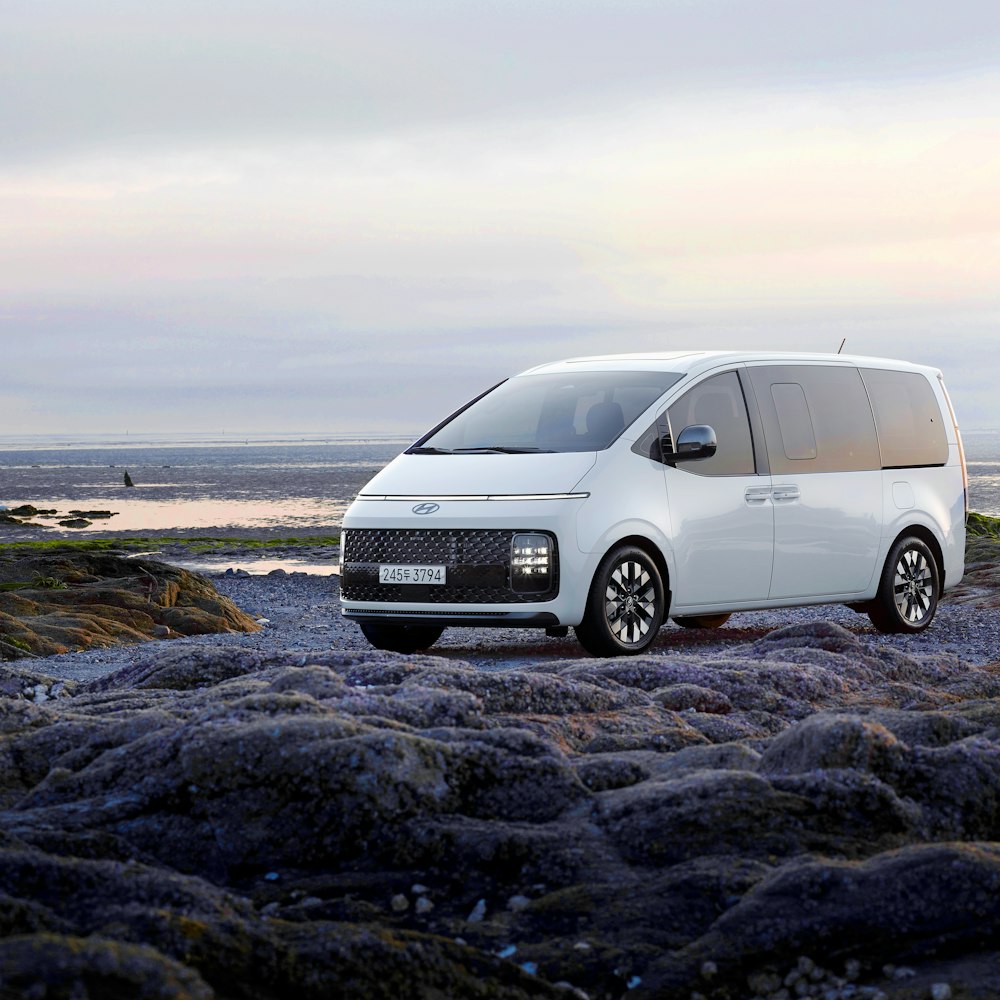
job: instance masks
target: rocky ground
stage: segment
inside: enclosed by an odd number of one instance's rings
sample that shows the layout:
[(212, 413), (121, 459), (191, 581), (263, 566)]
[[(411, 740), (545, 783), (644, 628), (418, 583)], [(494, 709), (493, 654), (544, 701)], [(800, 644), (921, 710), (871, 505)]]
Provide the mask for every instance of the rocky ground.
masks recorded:
[(0, 550), (0, 660), (22, 659), (137, 642), (195, 634), (260, 631), (260, 625), (223, 596), (203, 577), (164, 563), (104, 553), (25, 553)]
[(651, 654), (619, 661), (583, 658), (573, 643), (508, 633), (447, 633), (439, 655), (409, 656), (372, 652), (334, 616), (335, 581), (315, 577), (228, 577), (213, 581), (253, 618), (270, 618), (257, 633), (192, 637), (6, 664), (0, 706), (0, 983), (5, 995), (60, 997), (663, 997), (749, 1000), (753, 997), (997, 998), (1000, 989), (1000, 659), (989, 553), (930, 631), (916, 640), (878, 637), (851, 611), (813, 608), (771, 619), (741, 615), (718, 634), (668, 629)]

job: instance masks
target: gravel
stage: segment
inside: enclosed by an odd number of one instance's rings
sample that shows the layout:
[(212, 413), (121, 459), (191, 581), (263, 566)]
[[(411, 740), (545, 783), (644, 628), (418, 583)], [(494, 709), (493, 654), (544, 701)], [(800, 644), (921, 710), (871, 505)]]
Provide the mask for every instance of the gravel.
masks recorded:
[[(918, 636), (883, 635), (874, 630), (867, 618), (839, 605), (734, 614), (725, 627), (714, 631), (683, 629), (667, 622), (651, 651), (666, 656), (728, 654), (744, 643), (755, 641), (776, 628), (820, 620), (834, 621), (872, 643), (891, 646), (914, 655), (948, 653), (974, 664), (1000, 662), (1000, 611), (942, 604), (930, 629)], [(162, 641), (202, 647), (236, 647), (265, 652), (288, 650), (370, 649), (358, 626), (341, 618), (339, 607), (339, 582), (336, 576), (277, 572), (264, 575), (210, 575), (217, 590), (256, 618), (268, 620), (260, 633), (195, 636)], [(530, 663), (578, 659), (586, 656), (571, 633), (566, 639), (549, 638), (536, 629), (474, 629), (448, 629), (429, 652), (473, 664), (484, 670), (495, 671), (522, 667)], [(54, 677), (88, 680), (105, 675), (153, 651), (150, 642), (138, 646), (119, 646), (45, 658), (31, 664), (40, 671)]]

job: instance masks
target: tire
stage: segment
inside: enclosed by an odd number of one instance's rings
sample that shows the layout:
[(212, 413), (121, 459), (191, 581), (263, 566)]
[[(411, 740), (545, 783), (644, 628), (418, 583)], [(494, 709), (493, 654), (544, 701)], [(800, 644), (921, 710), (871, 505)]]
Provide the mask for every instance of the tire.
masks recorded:
[(366, 622), (359, 625), (369, 644), (378, 649), (404, 653), (413, 653), (430, 648), (440, 637), (444, 631), (444, 627), (417, 625), (404, 625), (385, 623), (370, 623)]
[(900, 539), (893, 547), (885, 563), (878, 591), (868, 610), (869, 617), (877, 629), (884, 633), (918, 633), (927, 628), (935, 614), (940, 594), (940, 579), (936, 561), (928, 546), (921, 539), (911, 536)]
[(724, 625), (731, 617), (731, 613), (723, 613), (721, 614), (714, 614), (691, 616), (685, 616), (673, 617), (671, 620), (677, 625), (683, 628), (694, 629), (694, 628), (709, 629), (715, 629)]
[(666, 613), (665, 587), (656, 564), (645, 551), (635, 546), (621, 545), (611, 550), (598, 565), (589, 593), (584, 619), (575, 629), (577, 639), (587, 652), (595, 656), (633, 655), (643, 652), (652, 644)]

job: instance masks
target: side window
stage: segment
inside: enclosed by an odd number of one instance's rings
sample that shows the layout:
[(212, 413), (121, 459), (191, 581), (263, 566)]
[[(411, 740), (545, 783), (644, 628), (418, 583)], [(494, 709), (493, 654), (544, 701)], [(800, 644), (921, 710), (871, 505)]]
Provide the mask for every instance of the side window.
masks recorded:
[(760, 408), (772, 475), (873, 470), (882, 467), (871, 406), (859, 370), (849, 365), (771, 365), (748, 368)]
[(944, 465), (948, 457), (948, 446), (943, 419), (932, 389), (926, 378), (918, 373), (871, 369), (862, 369), (862, 375), (873, 407), (880, 445), (882, 466), (888, 468)]
[(771, 396), (775, 408), (785, 458), (795, 461), (815, 459), (817, 455), (815, 436), (811, 417), (802, 387), (797, 383), (773, 383), (771, 387)]
[(754, 475), (755, 471), (752, 439), (746, 405), (738, 377), (735, 372), (727, 372), (710, 378), (695, 386), (670, 407), (667, 413), (671, 438), (675, 441), (680, 431), (692, 424), (710, 425), (715, 431), (719, 448), (712, 458), (678, 463), (677, 468), (686, 472), (708, 476)]

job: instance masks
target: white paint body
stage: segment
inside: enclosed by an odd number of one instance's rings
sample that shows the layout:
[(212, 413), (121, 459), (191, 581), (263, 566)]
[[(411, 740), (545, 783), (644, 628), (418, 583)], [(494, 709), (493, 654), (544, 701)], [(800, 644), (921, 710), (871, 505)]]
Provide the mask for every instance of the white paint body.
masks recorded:
[[(900, 535), (915, 528), (926, 529), (939, 547), (944, 589), (955, 586), (964, 574), (965, 492), (959, 439), (938, 370), (900, 361), (831, 355), (704, 352), (578, 359), (542, 366), (528, 373), (651, 369), (683, 373), (683, 378), (637, 418), (611, 446), (601, 451), (551, 454), (400, 455), (366, 486), (344, 516), (343, 528), (497, 528), (550, 532), (558, 540), (559, 594), (546, 602), (479, 605), (343, 601), (344, 612), (399, 611), (441, 616), (473, 612), (546, 612), (560, 625), (580, 624), (597, 565), (611, 548), (625, 539), (640, 539), (663, 558), (670, 595), (669, 615), (694, 615), (801, 605), (863, 602), (874, 598), (889, 550)], [(921, 373), (932, 387), (947, 438), (948, 458), (943, 466), (791, 475), (700, 476), (637, 454), (631, 446), (672, 403), (707, 377), (740, 368), (782, 364), (839, 366)], [(422, 501), (440, 504), (431, 515), (416, 515), (412, 509)]]

